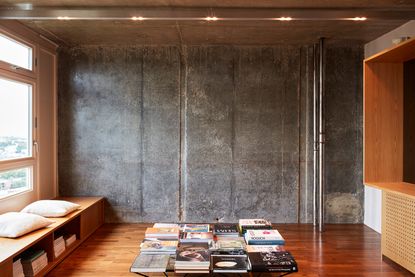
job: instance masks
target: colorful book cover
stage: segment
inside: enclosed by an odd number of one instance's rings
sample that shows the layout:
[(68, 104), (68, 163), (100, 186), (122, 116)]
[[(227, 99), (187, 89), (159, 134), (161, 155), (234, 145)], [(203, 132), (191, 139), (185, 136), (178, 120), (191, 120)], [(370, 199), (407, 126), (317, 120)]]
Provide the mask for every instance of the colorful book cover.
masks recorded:
[(183, 232), (192, 232), (197, 233), (204, 232), (208, 232), (210, 231), (210, 227), (209, 224), (185, 224), (183, 228)]

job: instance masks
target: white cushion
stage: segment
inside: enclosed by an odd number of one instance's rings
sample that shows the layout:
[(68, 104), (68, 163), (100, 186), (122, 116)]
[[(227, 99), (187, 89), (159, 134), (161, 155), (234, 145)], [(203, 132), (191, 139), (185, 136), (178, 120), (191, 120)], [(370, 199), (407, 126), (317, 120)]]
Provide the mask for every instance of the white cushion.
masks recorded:
[(33, 231), (47, 226), (55, 222), (51, 220), (38, 215), (24, 213), (14, 212), (10, 212), (0, 215), (0, 237), (4, 237), (13, 238), (21, 236), (25, 234)]
[(62, 217), (72, 212), (80, 207), (80, 205), (71, 202), (59, 200), (40, 200), (30, 204), (24, 208), (21, 212), (35, 214), (46, 217)]

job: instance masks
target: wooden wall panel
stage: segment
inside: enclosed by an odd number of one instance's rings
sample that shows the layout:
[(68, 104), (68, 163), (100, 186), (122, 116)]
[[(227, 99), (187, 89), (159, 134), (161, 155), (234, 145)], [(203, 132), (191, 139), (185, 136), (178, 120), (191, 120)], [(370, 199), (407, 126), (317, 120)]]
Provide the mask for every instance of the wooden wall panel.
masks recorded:
[(56, 159), (56, 106), (56, 55), (42, 48), (39, 49), (38, 82), (38, 132), (39, 154), (39, 172), (38, 176), (39, 192), (39, 199), (49, 199), (57, 196)]
[(364, 108), (364, 182), (400, 182), (403, 178), (403, 67), (402, 63), (365, 63)]
[(403, 154), (404, 172), (403, 181), (410, 183), (415, 183), (415, 59), (404, 63), (404, 143)]

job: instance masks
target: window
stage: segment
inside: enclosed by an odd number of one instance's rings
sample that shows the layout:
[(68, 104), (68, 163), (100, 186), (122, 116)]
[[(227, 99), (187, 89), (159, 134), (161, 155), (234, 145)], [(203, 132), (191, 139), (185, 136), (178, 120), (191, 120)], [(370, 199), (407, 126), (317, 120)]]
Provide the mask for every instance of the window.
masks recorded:
[[(26, 75), (18, 71), (14, 72), (6, 72), (0, 70), (0, 199), (25, 192), (33, 190), (35, 180), (33, 177), (36, 164), (35, 154), (33, 148), (35, 137), (34, 123), (35, 116), (33, 107), (35, 107), (34, 100), (34, 93), (35, 81)], [(0, 33), (0, 60), (30, 70), (32, 69), (32, 48), (9, 38)]]
[(1, 198), (16, 194), (32, 189), (32, 167), (27, 167), (19, 169), (0, 172), (0, 198)]
[(0, 78), (0, 157), (0, 161), (21, 158), (31, 157), (32, 133), (32, 108), (32, 85)]
[(0, 33), (0, 60), (16, 66), (17, 67), (23, 68), (28, 70), (32, 70), (32, 52), (33, 52), (32, 48), (26, 45), (4, 35)]

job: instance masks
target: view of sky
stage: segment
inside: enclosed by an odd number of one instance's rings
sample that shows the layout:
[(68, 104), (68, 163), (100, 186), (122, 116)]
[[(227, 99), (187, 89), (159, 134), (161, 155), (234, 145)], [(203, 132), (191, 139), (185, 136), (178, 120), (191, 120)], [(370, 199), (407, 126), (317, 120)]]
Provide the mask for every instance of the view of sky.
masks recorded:
[(28, 128), (31, 115), (30, 111), (31, 97), (31, 85), (8, 80), (0, 78), (0, 137), (11, 137), (9, 136), (24, 138), (28, 138), (29, 131)]
[(32, 49), (24, 45), (14, 41), (0, 34), (0, 60), (5, 61), (11, 64), (16, 65), (22, 68), (31, 69)]

